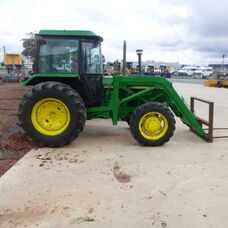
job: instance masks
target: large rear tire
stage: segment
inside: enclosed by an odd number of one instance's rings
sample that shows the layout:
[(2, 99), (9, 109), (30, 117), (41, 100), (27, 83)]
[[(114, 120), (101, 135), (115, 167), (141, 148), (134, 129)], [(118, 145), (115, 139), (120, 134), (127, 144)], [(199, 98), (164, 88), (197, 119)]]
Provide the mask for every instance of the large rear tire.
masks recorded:
[(170, 110), (166, 107), (159, 103), (155, 102), (150, 102), (142, 105), (137, 108), (131, 117), (130, 124), (130, 129), (133, 136), (141, 145), (148, 146), (159, 146), (169, 141), (169, 140), (173, 135), (175, 128), (175, 121), (174, 116)]
[(69, 86), (65, 84), (57, 82), (43, 82), (28, 90), (26, 94), (22, 98), (19, 104), (18, 112), (19, 124), (24, 130), (27, 135), (31, 138), (33, 142), (39, 146), (59, 147), (68, 144), (74, 140), (83, 129), (86, 121), (86, 112), (83, 100), (76, 91)]

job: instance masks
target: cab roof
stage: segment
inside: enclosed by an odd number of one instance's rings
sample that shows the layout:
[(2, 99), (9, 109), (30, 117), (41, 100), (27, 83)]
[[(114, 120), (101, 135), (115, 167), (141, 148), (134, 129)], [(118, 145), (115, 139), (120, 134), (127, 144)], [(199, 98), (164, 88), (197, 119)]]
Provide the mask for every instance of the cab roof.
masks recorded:
[(96, 37), (101, 41), (103, 41), (102, 37), (99, 36), (93, 32), (88, 30), (40, 30), (38, 35), (51, 36), (70, 36), (87, 37)]

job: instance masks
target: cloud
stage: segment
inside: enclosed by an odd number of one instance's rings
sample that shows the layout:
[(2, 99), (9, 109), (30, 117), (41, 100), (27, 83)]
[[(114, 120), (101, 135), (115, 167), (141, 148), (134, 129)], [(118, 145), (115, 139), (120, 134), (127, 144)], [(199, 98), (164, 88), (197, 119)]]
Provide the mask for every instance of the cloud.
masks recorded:
[[(123, 40), (127, 40), (128, 51), (127, 55), (129, 59), (137, 60), (136, 49), (141, 48), (144, 50), (143, 58), (148, 60), (165, 61), (175, 61), (194, 63), (209, 61), (217, 61), (223, 53), (228, 54), (227, 43), (226, 38), (228, 34), (228, 23), (226, 10), (228, 7), (228, 3), (224, 0), (217, 1), (213, 0), (208, 1), (204, 0), (188, 0), (184, 1), (180, 0), (142, 0), (136, 4), (129, 0), (124, 1), (118, 0), (114, 1), (102, 0), (93, 1), (87, 0), (65, 0), (64, 2), (57, 0), (23, 0), (19, 1), (15, 0), (0, 0), (0, 13), (1, 27), (0, 34), (1, 46), (5, 45), (7, 50), (11, 52), (22, 52), (22, 47), (21, 40), (29, 32), (42, 29), (54, 29), (91, 30), (104, 37), (103, 48), (103, 52), (107, 60), (122, 59), (122, 44)], [(0, 50), (0, 61), (2, 56), (2, 50)]]

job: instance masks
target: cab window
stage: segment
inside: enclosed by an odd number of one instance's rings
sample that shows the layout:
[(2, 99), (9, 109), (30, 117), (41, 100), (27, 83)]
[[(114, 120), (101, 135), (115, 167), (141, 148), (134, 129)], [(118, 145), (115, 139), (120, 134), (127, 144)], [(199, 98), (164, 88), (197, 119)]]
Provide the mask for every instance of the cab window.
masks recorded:
[(38, 72), (41, 73), (78, 73), (78, 40), (74, 39), (60, 39), (48, 38), (46, 39), (42, 39), (40, 42), (39, 63), (38, 68)]
[(102, 74), (103, 72), (102, 61), (101, 50), (101, 46), (99, 42), (95, 41), (91, 41), (87, 40), (89, 41), (83, 41), (82, 44), (82, 57), (83, 73), (86, 74)]

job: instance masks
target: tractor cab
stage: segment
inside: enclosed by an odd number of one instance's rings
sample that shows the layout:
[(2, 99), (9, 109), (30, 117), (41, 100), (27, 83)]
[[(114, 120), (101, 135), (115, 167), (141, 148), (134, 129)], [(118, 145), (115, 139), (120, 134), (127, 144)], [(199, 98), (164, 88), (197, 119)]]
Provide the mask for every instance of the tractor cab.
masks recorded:
[(58, 78), (60, 82), (64, 82), (67, 80), (80, 94), (84, 100), (87, 106), (99, 105), (102, 98), (102, 85), (103, 67), (101, 49), (101, 43), (103, 39), (101, 37), (90, 31), (42, 30), (36, 35), (37, 45), (37, 52), (34, 70), (34, 73), (38, 75), (43, 75), (47, 81), (49, 77), (54, 77)]

